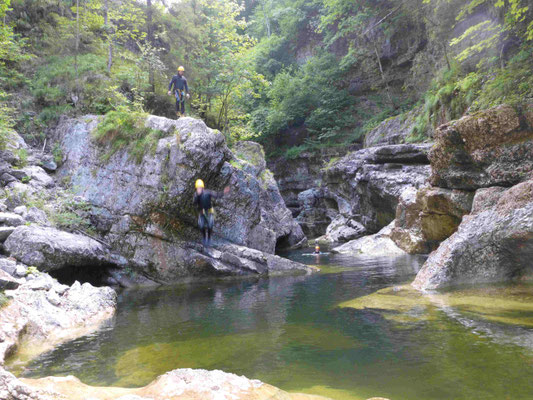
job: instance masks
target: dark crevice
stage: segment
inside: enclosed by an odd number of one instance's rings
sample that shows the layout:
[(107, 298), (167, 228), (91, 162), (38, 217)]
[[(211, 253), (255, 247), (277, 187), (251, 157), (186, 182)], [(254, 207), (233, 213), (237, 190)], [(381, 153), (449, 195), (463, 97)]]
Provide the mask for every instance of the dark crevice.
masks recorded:
[(64, 267), (60, 269), (48, 272), (49, 274), (63, 284), (72, 285), (76, 280), (83, 284), (83, 283), (87, 282), (96, 287), (107, 286), (113, 285), (114, 280), (110, 272), (112, 269), (116, 269), (116, 265), (109, 263), (111, 264), (95, 265), (71, 266)]
[(286, 236), (281, 236), (281, 237), (277, 239), (276, 244), (275, 250), (276, 254), (280, 251), (282, 251), (290, 248), (291, 246), (289, 239), (289, 235), (284, 235)]

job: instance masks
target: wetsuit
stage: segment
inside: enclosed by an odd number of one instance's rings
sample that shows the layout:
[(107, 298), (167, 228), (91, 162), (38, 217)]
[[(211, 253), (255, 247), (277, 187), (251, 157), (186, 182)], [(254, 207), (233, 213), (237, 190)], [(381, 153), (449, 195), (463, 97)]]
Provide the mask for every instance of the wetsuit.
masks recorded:
[(212, 199), (217, 199), (223, 196), (224, 194), (209, 190), (205, 189), (199, 196), (197, 193), (194, 194), (193, 203), (197, 208), (199, 212), (198, 223), (203, 235), (203, 242), (206, 246), (210, 244), (211, 237), (212, 231), (214, 224), (214, 218), (212, 206)]
[(174, 75), (169, 84), (169, 91), (174, 91), (176, 99), (176, 112), (183, 114), (185, 113), (185, 94), (188, 94), (189, 92), (187, 81), (187, 79), (183, 76), (178, 75)]

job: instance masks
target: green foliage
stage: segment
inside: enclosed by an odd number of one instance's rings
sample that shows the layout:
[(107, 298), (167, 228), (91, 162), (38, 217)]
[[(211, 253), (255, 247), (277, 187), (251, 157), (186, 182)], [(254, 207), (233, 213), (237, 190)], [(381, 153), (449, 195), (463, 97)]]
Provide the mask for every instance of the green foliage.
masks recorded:
[(63, 152), (61, 147), (58, 142), (53, 146), (52, 153), (54, 160), (54, 162), (59, 166), (62, 164), (63, 160)]
[(0, 290), (0, 308), (4, 307), (5, 306), (9, 303), (9, 299), (7, 297), (2, 290), (1, 292)]
[(87, 232), (94, 233), (92, 227), (89, 217), (89, 213), (91, 205), (84, 200), (80, 200), (70, 193), (68, 193), (64, 198), (59, 199), (56, 208), (52, 210), (46, 207), (45, 210), (49, 219), (57, 228), (71, 231), (80, 230)]
[(94, 138), (101, 144), (107, 145), (107, 150), (101, 157), (103, 162), (107, 162), (113, 154), (122, 149), (126, 149), (137, 163), (141, 163), (144, 156), (148, 151), (155, 152), (159, 140), (167, 135), (165, 132), (152, 129), (145, 126), (147, 114), (139, 112), (132, 112), (127, 109), (118, 109), (120, 110), (108, 112), (92, 133)]
[(18, 156), (17, 166), (20, 168), (22, 168), (26, 166), (28, 161), (28, 153), (27, 149), (23, 148), (21, 148), (16, 151), (17, 158)]

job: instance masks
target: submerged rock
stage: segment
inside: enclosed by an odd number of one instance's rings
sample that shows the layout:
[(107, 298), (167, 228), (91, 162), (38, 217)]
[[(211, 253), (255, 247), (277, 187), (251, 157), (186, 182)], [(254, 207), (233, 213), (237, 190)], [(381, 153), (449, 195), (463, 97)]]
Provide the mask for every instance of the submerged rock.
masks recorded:
[(518, 278), (533, 271), (531, 263), (533, 256), (533, 179), (503, 191), (499, 189), (489, 191), (489, 197), (486, 189), (479, 190), (474, 197), (475, 213), (464, 217), (457, 232), (444, 241), (437, 250), (433, 252), (417, 275), (413, 285), (416, 289), (435, 289), (443, 287), (470, 283), (507, 281)]
[(503, 105), (487, 110), (478, 112), (441, 126), (435, 131), (435, 145), (429, 155), (432, 167), (431, 181), (432, 185), (449, 188), (472, 190), (484, 187), (495, 186), (504, 186), (508, 187), (531, 178), (533, 169), (533, 104), (528, 104), (519, 111), (508, 105)]
[(62, 268), (68, 266), (98, 266), (109, 262), (110, 257), (102, 244), (88, 237), (57, 230), (56, 228), (33, 226), (19, 226), (14, 231), (7, 239), (4, 245), (6, 250), (9, 254), (27, 265), (35, 266), (44, 271), (48, 271)]

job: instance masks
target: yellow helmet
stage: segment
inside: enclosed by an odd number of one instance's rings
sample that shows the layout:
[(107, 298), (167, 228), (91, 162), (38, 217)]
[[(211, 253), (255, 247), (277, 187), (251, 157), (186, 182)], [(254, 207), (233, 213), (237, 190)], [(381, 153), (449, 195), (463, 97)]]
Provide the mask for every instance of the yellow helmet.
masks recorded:
[(179, 66), (178, 69), (178, 71), (185, 71), (185, 68), (183, 66)]
[(204, 182), (200, 179), (198, 179), (195, 184), (195, 188), (197, 189), (200, 188), (204, 188)]

